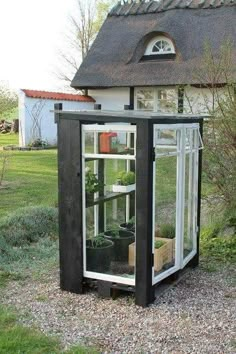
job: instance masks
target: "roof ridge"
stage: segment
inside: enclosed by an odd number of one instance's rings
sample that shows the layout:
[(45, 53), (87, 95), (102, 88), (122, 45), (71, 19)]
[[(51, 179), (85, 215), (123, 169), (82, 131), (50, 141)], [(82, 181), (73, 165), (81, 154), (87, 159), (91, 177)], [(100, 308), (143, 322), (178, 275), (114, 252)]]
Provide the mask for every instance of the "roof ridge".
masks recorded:
[(65, 94), (79, 96), (79, 95), (82, 96), (81, 94), (77, 93), (67, 92), (57, 91), (53, 91), (39, 90), (24, 88), (20, 90), (24, 91), (39, 92), (48, 93), (61, 94)]
[(112, 8), (108, 16), (119, 16), (138, 15), (145, 14), (162, 12), (174, 9), (213, 9), (225, 6), (236, 6), (236, 0), (159, 0), (161, 1), (155, 0), (119, 0), (117, 4)]

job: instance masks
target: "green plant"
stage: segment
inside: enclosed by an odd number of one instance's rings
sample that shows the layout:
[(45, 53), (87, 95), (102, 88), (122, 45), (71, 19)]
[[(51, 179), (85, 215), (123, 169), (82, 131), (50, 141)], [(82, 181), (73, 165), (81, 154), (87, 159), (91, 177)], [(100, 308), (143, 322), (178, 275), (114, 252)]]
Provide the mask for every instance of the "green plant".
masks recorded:
[(96, 193), (100, 191), (103, 188), (104, 184), (99, 181), (96, 174), (93, 173), (90, 169), (91, 168), (87, 168), (86, 170), (85, 179), (85, 187), (86, 193)]
[(104, 234), (99, 234), (95, 236), (88, 239), (87, 241), (89, 241), (88, 244), (92, 248), (102, 248), (107, 246), (111, 243), (104, 238)]
[(58, 232), (58, 212), (56, 208), (38, 206), (40, 207), (28, 207), (20, 209), (12, 213), (8, 216), (0, 220), (0, 237), (6, 241), (8, 246), (13, 247), (23, 247), (31, 243), (38, 242), (41, 238), (50, 237), (56, 239)]
[(108, 230), (107, 233), (109, 233), (109, 235), (113, 238), (120, 238), (120, 230), (118, 229), (110, 229), (112, 230)]
[(41, 148), (48, 146), (48, 145), (47, 141), (40, 139), (42, 138), (38, 138), (36, 139), (35, 139), (28, 144), (29, 147), (43, 147)]
[(78, 346), (75, 346), (65, 351), (62, 350), (61, 345), (57, 338), (47, 336), (43, 334), (37, 329), (27, 328), (22, 326), (17, 323), (17, 319), (15, 311), (6, 307), (0, 306), (0, 352), (8, 354), (21, 353), (30, 353), (34, 354), (38, 353), (43, 354), (49, 353), (54, 354), (83, 354), (88, 353), (95, 354), (99, 352), (94, 348)]
[(215, 229), (212, 225), (211, 227), (207, 227), (203, 228), (201, 232), (200, 245), (200, 251), (202, 256), (209, 261), (214, 261), (228, 263), (236, 263), (236, 238), (234, 234), (234, 236), (224, 237), (220, 236), (220, 230), (218, 234), (216, 234), (216, 230), (219, 230), (217, 226)]
[(135, 225), (135, 216), (134, 216), (131, 218), (130, 219), (127, 224), (131, 226), (131, 225)]
[(155, 243), (155, 249), (158, 249), (162, 247), (165, 243), (164, 241), (160, 240), (156, 240)]
[(160, 233), (161, 237), (171, 239), (175, 238), (175, 226), (171, 224), (162, 224), (160, 227)]
[(135, 173), (131, 171), (130, 172), (122, 171), (120, 172), (119, 172), (117, 180), (119, 185), (121, 185), (125, 186), (130, 185), (135, 183)]

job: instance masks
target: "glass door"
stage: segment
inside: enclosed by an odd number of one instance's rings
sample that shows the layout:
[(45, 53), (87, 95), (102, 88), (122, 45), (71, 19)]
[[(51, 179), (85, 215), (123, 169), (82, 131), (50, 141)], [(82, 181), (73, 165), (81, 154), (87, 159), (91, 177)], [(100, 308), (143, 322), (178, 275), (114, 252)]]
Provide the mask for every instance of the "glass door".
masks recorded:
[(173, 125), (154, 125), (154, 141), (155, 157), (153, 173), (153, 250), (154, 257), (153, 274), (153, 285), (185, 266), (188, 262), (196, 254), (197, 236), (197, 230), (198, 164), (199, 136), (199, 129), (198, 124), (177, 124)]
[(130, 285), (135, 285), (135, 200), (136, 186), (135, 182), (136, 126), (116, 124), (112, 124), (98, 125), (82, 125), (82, 145), (83, 195), (83, 214), (84, 276), (88, 278), (97, 279)]

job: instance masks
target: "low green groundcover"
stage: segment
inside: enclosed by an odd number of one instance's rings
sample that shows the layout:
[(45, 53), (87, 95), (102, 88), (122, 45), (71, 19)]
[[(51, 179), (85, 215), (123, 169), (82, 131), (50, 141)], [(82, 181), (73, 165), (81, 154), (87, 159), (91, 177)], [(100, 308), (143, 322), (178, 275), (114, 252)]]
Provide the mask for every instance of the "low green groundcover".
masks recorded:
[(87, 348), (79, 346), (75, 346), (68, 351), (62, 351), (58, 338), (49, 337), (43, 334), (35, 329), (30, 329), (17, 324), (16, 314), (0, 305), (0, 354), (17, 354), (15, 353), (24, 354), (57, 354), (61, 353), (68, 354), (84, 354), (88, 353), (95, 354), (99, 352), (92, 348)]

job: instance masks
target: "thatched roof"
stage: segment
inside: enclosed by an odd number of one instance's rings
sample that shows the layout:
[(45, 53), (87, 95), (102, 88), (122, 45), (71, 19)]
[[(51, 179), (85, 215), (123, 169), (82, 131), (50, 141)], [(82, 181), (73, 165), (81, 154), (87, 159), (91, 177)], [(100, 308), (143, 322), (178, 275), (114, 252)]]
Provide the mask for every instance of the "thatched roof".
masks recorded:
[[(112, 9), (100, 31), (87, 56), (72, 81), (72, 87), (79, 88), (93, 88), (167, 85), (198, 84), (196, 76), (204, 56), (204, 47), (207, 41), (216, 55), (220, 52), (220, 48), (227, 40), (231, 40), (236, 51), (236, 0), (164, 0), (159, 2), (155, 1), (144, 2), (140, 1), (122, 4), (120, 2)], [(176, 49), (176, 59), (169, 60), (165, 59), (149, 61), (142, 61), (146, 46), (152, 37), (163, 33), (168, 35), (174, 42)], [(225, 79), (219, 79), (221, 84)], [(236, 72), (234, 72), (234, 79), (236, 79)]]

